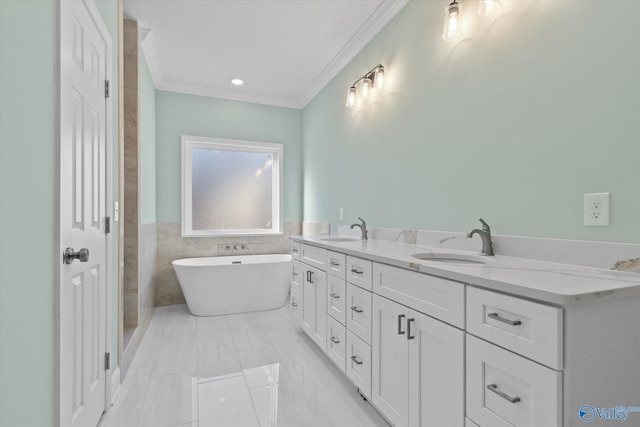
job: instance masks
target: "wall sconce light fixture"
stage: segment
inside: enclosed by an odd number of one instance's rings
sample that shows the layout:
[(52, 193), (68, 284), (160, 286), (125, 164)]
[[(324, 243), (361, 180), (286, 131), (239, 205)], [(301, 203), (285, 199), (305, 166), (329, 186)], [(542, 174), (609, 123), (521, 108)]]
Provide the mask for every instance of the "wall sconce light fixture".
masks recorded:
[(461, 5), (456, 1), (458, 0), (453, 0), (453, 2), (449, 4), (445, 10), (443, 33), (442, 38), (446, 41), (451, 41), (462, 37), (463, 31), (462, 33), (461, 10), (462, 10)]
[(347, 108), (352, 108), (355, 106), (357, 95), (357, 90), (356, 85), (361, 82), (361, 97), (364, 99), (368, 98), (372, 89), (377, 88), (377, 89), (382, 88), (384, 80), (384, 74), (385, 70), (383, 65), (379, 64), (354, 82), (348, 91), (346, 105)]
[[(443, 33), (442, 38), (447, 41), (455, 40), (461, 38), (463, 34), (462, 27), (462, 7), (457, 0), (453, 0), (453, 2), (449, 4), (445, 10)], [(477, 13), (482, 16), (487, 16), (499, 10), (503, 4), (498, 0), (478, 0), (478, 6)]]
[(502, 5), (500, 1), (494, 0), (479, 0), (478, 9), (478, 14), (482, 16), (488, 16), (495, 12), (496, 12), (500, 9)]

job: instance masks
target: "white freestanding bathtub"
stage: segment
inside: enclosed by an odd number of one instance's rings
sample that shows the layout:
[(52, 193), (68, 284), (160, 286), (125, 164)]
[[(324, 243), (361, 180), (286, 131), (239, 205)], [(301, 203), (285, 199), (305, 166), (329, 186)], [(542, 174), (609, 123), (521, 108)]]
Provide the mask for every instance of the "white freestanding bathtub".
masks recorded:
[(269, 255), (253, 255), (193, 258), (177, 260), (172, 262), (187, 303), (189, 311), (195, 316), (211, 316), (267, 310), (279, 308), (285, 305), (290, 286), (291, 256), (287, 254), (271, 254)]

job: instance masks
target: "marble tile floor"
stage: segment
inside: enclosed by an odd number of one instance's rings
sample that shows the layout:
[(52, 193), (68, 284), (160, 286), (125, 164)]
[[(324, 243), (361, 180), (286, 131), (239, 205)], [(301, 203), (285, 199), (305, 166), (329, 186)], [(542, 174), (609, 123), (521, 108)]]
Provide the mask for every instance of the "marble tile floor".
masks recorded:
[(244, 427), (284, 426), (389, 427), (384, 419), (368, 404), (335, 366), (298, 327), (288, 308), (262, 312), (214, 317), (197, 317), (190, 314), (184, 304), (157, 308), (112, 408), (103, 415), (98, 427)]

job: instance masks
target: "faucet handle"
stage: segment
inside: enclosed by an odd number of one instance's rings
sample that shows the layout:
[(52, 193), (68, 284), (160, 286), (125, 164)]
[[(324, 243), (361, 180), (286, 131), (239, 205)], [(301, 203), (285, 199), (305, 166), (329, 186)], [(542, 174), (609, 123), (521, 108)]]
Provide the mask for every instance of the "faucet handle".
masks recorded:
[(360, 217), (357, 218), (362, 222), (362, 225), (366, 227), (366, 222)]
[(479, 218), (478, 221), (481, 222), (483, 231), (487, 231), (488, 232), (490, 231), (490, 227), (486, 221), (485, 221), (481, 218)]

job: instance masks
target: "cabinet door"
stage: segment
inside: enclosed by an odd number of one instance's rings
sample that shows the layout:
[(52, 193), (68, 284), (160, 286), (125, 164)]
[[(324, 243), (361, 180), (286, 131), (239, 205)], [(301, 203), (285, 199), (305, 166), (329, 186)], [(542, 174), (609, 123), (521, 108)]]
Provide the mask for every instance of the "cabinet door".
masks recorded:
[(314, 320), (312, 329), (313, 333), (312, 337), (319, 346), (326, 352), (326, 341), (327, 325), (326, 321), (327, 315), (327, 284), (326, 273), (317, 269), (311, 268), (311, 273), (309, 279), (313, 288), (314, 296)]
[(408, 426), (408, 401), (409, 393), (408, 380), (409, 376), (408, 359), (408, 345), (406, 323), (409, 311), (406, 307), (374, 294), (373, 299), (372, 356), (372, 400), (375, 406), (397, 427)]
[(298, 291), (292, 288), (291, 292), (290, 301), (292, 313), (297, 320), (301, 320), (302, 305), (300, 299), (300, 295)]
[(464, 332), (444, 323), (410, 309), (407, 321), (407, 336), (409, 348), (409, 426), (414, 427), (456, 427), (464, 425)]
[(298, 261), (292, 260), (291, 264), (292, 268), (292, 272), (291, 287), (292, 290), (296, 290), (299, 294), (301, 291), (301, 278), (302, 280), (301, 271), (301, 263)]
[(301, 325), (302, 330), (313, 339), (313, 332), (315, 329), (315, 289), (314, 284), (309, 281), (310, 275), (312, 268), (303, 264), (302, 265), (302, 302)]

